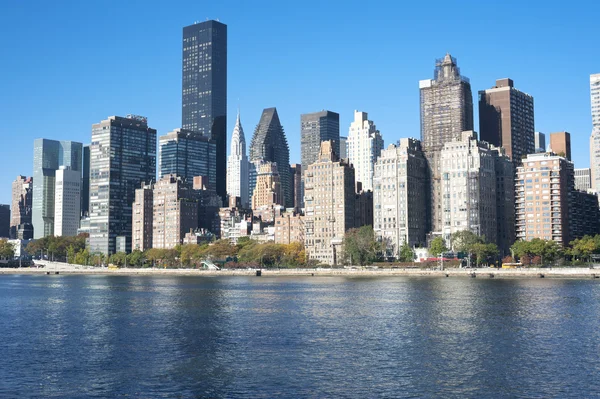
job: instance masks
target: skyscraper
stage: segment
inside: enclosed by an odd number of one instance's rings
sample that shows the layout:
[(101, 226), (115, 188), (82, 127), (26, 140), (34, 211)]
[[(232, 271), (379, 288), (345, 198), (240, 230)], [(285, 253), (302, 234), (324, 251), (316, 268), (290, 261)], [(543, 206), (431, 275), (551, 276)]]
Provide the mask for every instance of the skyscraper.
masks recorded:
[(292, 186), (292, 195), (294, 199), (294, 206), (295, 210), (300, 210), (303, 206), (302, 173), (303, 169), (301, 164), (293, 164), (289, 167), (291, 167), (291, 174), (293, 183)]
[(151, 184), (149, 184), (135, 190), (135, 199), (132, 211), (132, 250), (144, 251), (152, 247), (153, 237), (153, 188)]
[(430, 179), (429, 201), (430, 217), (430, 230), (436, 232), (442, 232), (442, 212), (440, 162), (440, 154), (444, 144), (453, 140), (461, 140), (462, 132), (473, 130), (473, 108), (471, 87), (468, 78), (461, 76), (456, 60), (448, 53), (444, 58), (436, 60), (436, 65), (433, 79), (419, 81), (420, 95), (421, 141), (428, 163)]
[(329, 141), (321, 142), (321, 150), (317, 161), (307, 167), (305, 186), (305, 217), (304, 221), (306, 254), (311, 259), (324, 263), (335, 265), (340, 261), (339, 256), (345, 232), (355, 226), (355, 183), (354, 168), (345, 160), (340, 160), (333, 148), (333, 143)]
[(130, 251), (132, 230), (132, 207), (135, 197), (135, 190), (145, 183), (154, 182), (156, 175), (156, 129), (149, 128), (145, 117), (132, 115), (126, 117), (112, 116), (92, 126), (92, 143), (90, 147), (91, 162), (90, 167), (90, 252), (97, 252), (105, 254), (113, 254), (117, 249), (117, 240), (120, 244), (125, 240), (124, 250)]
[(217, 177), (216, 171), (213, 167), (216, 161), (216, 143), (208, 138), (199, 133), (183, 129), (176, 129), (159, 138), (159, 178), (175, 175), (187, 181), (191, 184), (195, 176), (202, 176), (206, 177), (210, 189), (216, 190)]
[(597, 131), (600, 130), (600, 73), (590, 75), (590, 87), (591, 101), (592, 123), (593, 129)]
[(563, 131), (565, 132), (560, 132), (550, 133), (550, 149), (555, 153), (568, 159), (566, 160), (572, 161), (571, 154), (571, 141), (569, 132)]
[(246, 151), (246, 141), (240, 119), (240, 115), (238, 111), (236, 122), (233, 132), (227, 168), (227, 192), (230, 197), (239, 197), (243, 208), (249, 208), (249, 163)]
[(340, 155), (339, 153), (340, 159), (345, 159), (348, 157), (347, 148), (347, 137), (345, 136), (340, 136)]
[(32, 211), (32, 222), (34, 229), (34, 238), (36, 239), (54, 234), (55, 191), (56, 171), (62, 166), (66, 166), (81, 173), (82, 167), (82, 144), (77, 142), (69, 141), (59, 141), (43, 139), (35, 139), (34, 145), (33, 186)]
[(516, 166), (520, 165), (523, 157), (536, 152), (534, 118), (534, 100), (532, 96), (516, 89), (511, 79), (506, 78), (497, 80), (493, 88), (479, 92), (479, 124), (481, 140), (505, 149), (506, 153)]
[(18, 176), (12, 184), (12, 201), (11, 210), (10, 233), (10, 238), (17, 239), (18, 227), (23, 224), (31, 224), (32, 220), (32, 200), (33, 186), (32, 177)]
[(10, 205), (6, 204), (0, 204), (0, 238), (9, 238), (10, 232), (10, 222), (11, 214)]
[(56, 172), (55, 194), (54, 231), (54, 236), (73, 236), (77, 235), (81, 213), (80, 209), (81, 203), (82, 176), (81, 171), (76, 171), (66, 166), (61, 166)]
[(289, 164), (289, 149), (284, 130), (280, 122), (276, 108), (268, 108), (264, 109), (259, 122), (255, 129), (252, 139), (249, 152), (250, 162), (254, 163), (262, 161), (271, 162), (276, 162), (280, 177), (282, 190), (284, 199), (283, 204), (286, 208), (294, 206), (291, 187), (292, 181)]
[(217, 21), (211, 20), (194, 24), (183, 28), (182, 99), (182, 128), (199, 133), (215, 141), (216, 145), (216, 164), (211, 169), (216, 171), (216, 191), (223, 199), (226, 194), (226, 150), (227, 86), (227, 26)]
[[(375, 164), (383, 148), (384, 144), (383, 138), (377, 129), (373, 121), (368, 120), (368, 114), (365, 112), (361, 112), (354, 110), (354, 120), (350, 126), (347, 142), (348, 162), (354, 166), (356, 183), (361, 182), (363, 191), (373, 190), (373, 179)], [(340, 152), (335, 152), (338, 157)]]
[(309, 165), (315, 162), (318, 157), (320, 149), (320, 142), (332, 140), (334, 144), (334, 150), (339, 157), (340, 151), (340, 147), (339, 114), (331, 111), (323, 111), (301, 115), (301, 165)]

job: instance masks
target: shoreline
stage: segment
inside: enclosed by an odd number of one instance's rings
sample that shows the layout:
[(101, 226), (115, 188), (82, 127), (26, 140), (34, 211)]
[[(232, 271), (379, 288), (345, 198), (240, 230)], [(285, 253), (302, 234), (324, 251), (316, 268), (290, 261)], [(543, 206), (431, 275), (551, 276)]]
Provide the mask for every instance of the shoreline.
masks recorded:
[(308, 276), (351, 277), (391, 277), (395, 276), (414, 277), (452, 277), (475, 278), (560, 278), (583, 279), (600, 279), (600, 269), (584, 268), (538, 268), (516, 269), (502, 269), (488, 268), (432, 270), (410, 269), (372, 269), (368, 268), (342, 269), (319, 268), (313, 269), (237, 269), (217, 270), (183, 269), (131, 268), (114, 269), (58, 264), (52, 264), (42, 268), (0, 268), (0, 275), (107, 275), (116, 276), (120, 275), (131, 276), (251, 276), (258, 277), (256, 271), (260, 270), (261, 277), (304, 277)]

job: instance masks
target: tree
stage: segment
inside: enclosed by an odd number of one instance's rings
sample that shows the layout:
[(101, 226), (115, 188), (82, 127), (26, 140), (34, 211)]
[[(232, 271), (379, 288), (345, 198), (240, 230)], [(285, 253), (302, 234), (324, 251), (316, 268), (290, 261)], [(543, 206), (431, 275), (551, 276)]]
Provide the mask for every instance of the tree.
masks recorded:
[(448, 248), (446, 247), (444, 239), (442, 237), (438, 236), (431, 240), (429, 247), (429, 252), (431, 256), (436, 257), (440, 256), (440, 254), (442, 254), (448, 251)]
[(14, 246), (11, 244), (6, 240), (2, 239), (1, 241), (0, 239), (0, 258), (11, 260), (14, 258)]
[(457, 252), (470, 253), (474, 252), (472, 249), (474, 244), (484, 243), (484, 239), (476, 234), (469, 230), (464, 230), (453, 233), (451, 236), (452, 249)]
[(377, 242), (372, 226), (363, 226), (359, 228), (350, 229), (345, 235), (343, 242), (343, 250), (342, 257), (344, 261), (353, 264), (358, 264), (362, 266), (377, 260), (378, 254), (381, 250), (381, 245)]
[(505, 263), (514, 263), (514, 259), (510, 256), (505, 256), (502, 260), (503, 265)]
[(223, 260), (236, 254), (236, 247), (232, 245), (228, 239), (223, 239), (215, 241), (212, 245), (210, 245), (206, 254), (216, 259)]
[(592, 237), (587, 235), (579, 239), (574, 240), (570, 243), (571, 247), (571, 254), (576, 257), (586, 259), (588, 261), (593, 253), (597, 253), (600, 248), (598, 245), (599, 244), (595, 237)]
[(415, 254), (413, 250), (407, 242), (404, 242), (400, 249), (399, 254), (399, 260), (402, 262), (413, 262), (415, 258)]
[(145, 261), (145, 257), (144, 253), (138, 250), (134, 250), (132, 253), (127, 256), (129, 265), (138, 267), (143, 266)]
[(475, 254), (476, 258), (477, 265), (484, 263), (490, 263), (493, 259), (497, 257), (499, 253), (497, 246), (493, 243), (476, 243), (471, 246), (472, 253)]

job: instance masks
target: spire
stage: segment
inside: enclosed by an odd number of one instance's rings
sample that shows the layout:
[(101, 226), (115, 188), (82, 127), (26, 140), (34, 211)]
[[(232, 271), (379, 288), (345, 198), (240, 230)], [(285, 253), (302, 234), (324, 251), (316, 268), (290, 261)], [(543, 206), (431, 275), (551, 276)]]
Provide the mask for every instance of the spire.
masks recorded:
[(231, 149), (231, 154), (240, 155), (245, 155), (246, 151), (246, 143), (244, 134), (243, 129), (241, 123), (239, 107), (238, 106), (238, 111), (236, 121), (233, 132), (232, 136)]

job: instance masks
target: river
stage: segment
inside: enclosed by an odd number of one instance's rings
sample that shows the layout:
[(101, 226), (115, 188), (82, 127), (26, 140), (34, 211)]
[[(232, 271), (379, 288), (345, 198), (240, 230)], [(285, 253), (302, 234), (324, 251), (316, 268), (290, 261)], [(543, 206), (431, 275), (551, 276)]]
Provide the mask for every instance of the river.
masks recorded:
[(0, 275), (0, 398), (119, 398), (384, 398), (600, 398), (600, 284), (599, 280), (426, 278), (410, 277), (355, 278), (335, 277), (223, 277), (170, 276)]

